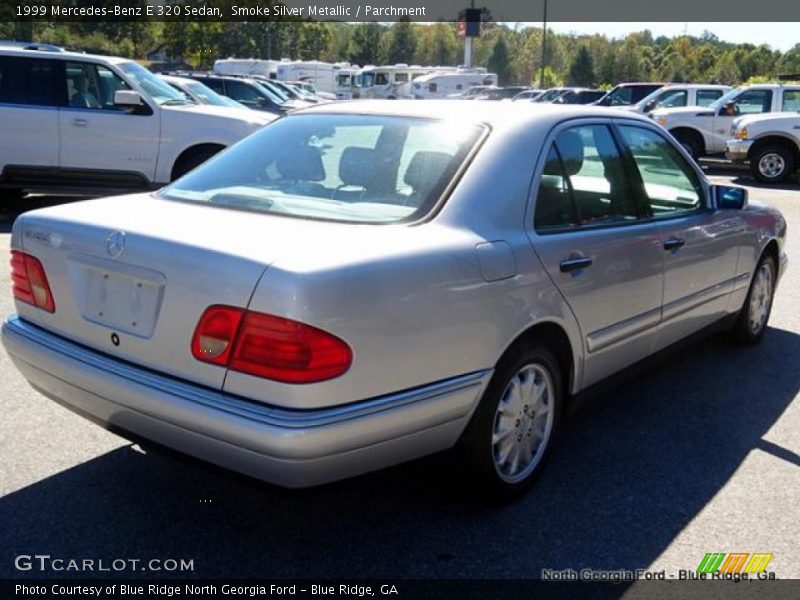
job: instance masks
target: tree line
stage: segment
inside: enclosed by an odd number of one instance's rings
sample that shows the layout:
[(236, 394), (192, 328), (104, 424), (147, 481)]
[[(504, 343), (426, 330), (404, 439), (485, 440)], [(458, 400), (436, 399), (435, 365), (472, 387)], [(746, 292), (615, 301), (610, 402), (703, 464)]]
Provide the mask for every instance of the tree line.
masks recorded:
[[(0, 21), (0, 39), (33, 40), (87, 52), (121, 55), (141, 60), (161, 54), (193, 68), (209, 68), (217, 58), (232, 57), (272, 59), (290, 58), (303, 60), (346, 61), (357, 65), (386, 64), (456, 65), (463, 62), (463, 41), (457, 37), (455, 23), (443, 22), (423, 24), (400, 21), (393, 24), (291, 21), (269, 22), (159, 22), (141, 21), (125, 22), (27, 23)], [(620, 39), (610, 39), (602, 34), (589, 35), (557, 34), (548, 29), (542, 70), (542, 28), (529, 24), (509, 24), (489, 21), (483, 24), (481, 37), (473, 41), (473, 64), (497, 73), (502, 84), (543, 85), (547, 87), (564, 84), (591, 87), (606, 87), (622, 81), (702, 82), (732, 84), (769, 80), (783, 73), (800, 73), (800, 43), (783, 53), (764, 44), (728, 44), (709, 31), (700, 36), (654, 37), (650, 31), (637, 32)]]

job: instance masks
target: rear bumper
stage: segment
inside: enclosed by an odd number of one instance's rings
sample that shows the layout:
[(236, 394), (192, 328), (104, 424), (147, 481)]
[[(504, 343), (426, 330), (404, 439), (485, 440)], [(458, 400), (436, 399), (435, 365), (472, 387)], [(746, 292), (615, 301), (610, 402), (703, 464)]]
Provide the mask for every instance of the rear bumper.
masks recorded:
[(748, 153), (753, 144), (753, 140), (739, 140), (733, 139), (726, 142), (726, 150), (725, 155), (727, 159), (736, 162), (745, 162), (748, 158)]
[(287, 487), (305, 487), (329, 482), (392, 465), (452, 447), (464, 429), (491, 375), (491, 370), (480, 371), (410, 390), (342, 406), (315, 410), (288, 410), (262, 405), (147, 371), (55, 336), (19, 318), (11, 316), (2, 326), (2, 340), (15, 365), (35, 389), (70, 409), (113, 430), (129, 434), (259, 479)]

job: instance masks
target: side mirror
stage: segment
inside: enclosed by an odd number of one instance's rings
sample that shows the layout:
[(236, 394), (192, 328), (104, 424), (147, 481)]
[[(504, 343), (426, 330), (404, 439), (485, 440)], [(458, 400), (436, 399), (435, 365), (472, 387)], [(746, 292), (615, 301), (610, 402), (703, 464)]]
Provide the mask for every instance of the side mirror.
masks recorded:
[(745, 188), (730, 186), (716, 185), (712, 187), (716, 208), (722, 210), (739, 210), (743, 209), (747, 206), (748, 198), (748, 192)]
[(736, 113), (736, 107), (735, 102), (729, 102), (722, 106), (720, 113), (723, 116), (734, 116)]
[(117, 90), (114, 94), (114, 105), (123, 108), (129, 108), (127, 109), (137, 108), (142, 105), (142, 98), (138, 92), (131, 90)]
[(655, 109), (658, 105), (657, 101), (655, 100), (651, 100), (645, 104), (643, 108), (643, 112), (647, 113)]

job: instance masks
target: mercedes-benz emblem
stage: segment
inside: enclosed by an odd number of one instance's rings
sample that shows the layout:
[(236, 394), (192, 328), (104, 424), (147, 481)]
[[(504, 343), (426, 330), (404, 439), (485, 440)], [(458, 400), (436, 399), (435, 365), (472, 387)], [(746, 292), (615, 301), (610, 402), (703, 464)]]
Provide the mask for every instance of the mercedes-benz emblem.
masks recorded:
[(113, 258), (118, 258), (124, 251), (126, 247), (126, 235), (124, 231), (115, 231), (108, 236), (106, 245), (107, 253)]

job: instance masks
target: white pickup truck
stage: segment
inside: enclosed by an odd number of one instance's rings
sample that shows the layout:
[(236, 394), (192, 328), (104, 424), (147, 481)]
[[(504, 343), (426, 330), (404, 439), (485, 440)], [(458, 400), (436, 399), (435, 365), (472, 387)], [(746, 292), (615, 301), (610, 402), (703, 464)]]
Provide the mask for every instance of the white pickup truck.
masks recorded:
[(193, 102), (142, 66), (128, 59), (68, 52), (54, 46), (0, 44), (0, 193), (7, 198), (21, 197), (24, 191), (89, 195), (160, 187), (192, 169), (211, 156), (274, 120), (274, 115), (247, 109), (200, 105)]
[(787, 180), (800, 165), (800, 106), (795, 106), (797, 112), (790, 112), (742, 117), (736, 120), (732, 126), (731, 137), (726, 144), (726, 158), (738, 163), (749, 162), (751, 172), (755, 178), (764, 183), (778, 183)]
[(693, 157), (725, 153), (726, 149), (726, 142), (730, 137), (731, 127), (735, 119), (741, 116), (796, 110), (800, 100), (800, 85), (758, 84), (735, 88), (707, 107), (688, 107), (660, 109), (651, 113), (651, 117), (660, 125), (669, 131)]

